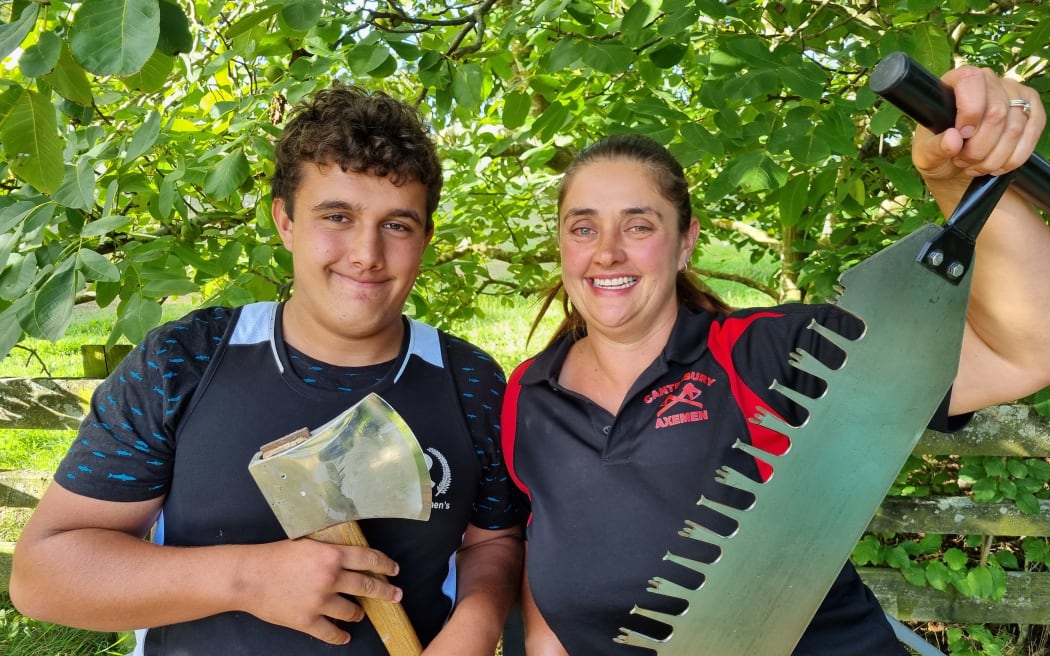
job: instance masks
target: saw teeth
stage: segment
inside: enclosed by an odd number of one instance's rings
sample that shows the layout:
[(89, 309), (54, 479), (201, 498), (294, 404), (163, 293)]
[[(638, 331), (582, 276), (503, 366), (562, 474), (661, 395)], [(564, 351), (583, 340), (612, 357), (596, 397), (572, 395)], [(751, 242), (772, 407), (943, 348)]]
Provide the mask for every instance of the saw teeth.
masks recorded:
[(807, 351), (799, 349), (789, 354), (789, 362), (792, 367), (801, 371), (808, 373), (825, 380), (829, 379), (835, 370), (830, 368)]
[[(774, 415), (764, 408), (759, 408), (750, 420), (751, 422), (759, 425), (788, 437), (789, 441), (793, 442), (798, 431), (798, 427), (791, 425)], [(763, 451), (761, 452), (773, 457), (778, 457)]]
[(687, 599), (696, 590), (673, 582), (661, 577), (655, 577), (649, 581), (650, 586), (646, 591), (680, 599)]
[(636, 605), (630, 612), (635, 615), (648, 618), (669, 626), (673, 626), (675, 621), (679, 616), (659, 611), (650, 610)]
[[(714, 510), (719, 513), (738, 522), (743, 518), (743, 514), (747, 511), (712, 500), (705, 496), (701, 496), (696, 505), (705, 507)], [(731, 537), (731, 535), (723, 537)]]
[(679, 535), (696, 540), (705, 542), (716, 545), (724, 544), (730, 536), (724, 536), (710, 529), (690, 520), (686, 520), (686, 527), (679, 531)]
[[(807, 327), (813, 330), (843, 351), (848, 353), (850, 345), (854, 344), (857, 340), (847, 338), (835, 331), (821, 324), (813, 319)], [(858, 339), (863, 338), (863, 334)]]
[(738, 440), (732, 447), (745, 453), (752, 457), (772, 465), (779, 456), (763, 449), (758, 448), (751, 444)]
[[(716, 480), (723, 484), (755, 495), (763, 484), (733, 468), (728, 466), (723, 466), (716, 471)], [(737, 441), (740, 445), (745, 443)]]
[[(805, 408), (809, 409), (810, 406), (816, 399), (803, 394), (792, 388), (782, 384), (778, 381), (774, 380), (774, 382), (770, 385), (770, 389), (777, 392), (792, 401)], [(796, 368), (805, 370), (802, 366)], [(815, 373), (811, 371), (810, 373)]]
[(666, 643), (668, 640), (659, 640), (638, 632), (622, 627), (620, 627), (621, 634), (613, 638), (614, 642), (627, 645), (649, 649), (656, 649), (658, 645)]
[(663, 560), (674, 563), (706, 576), (709, 564), (692, 559), (676, 555), (668, 551), (663, 558)]

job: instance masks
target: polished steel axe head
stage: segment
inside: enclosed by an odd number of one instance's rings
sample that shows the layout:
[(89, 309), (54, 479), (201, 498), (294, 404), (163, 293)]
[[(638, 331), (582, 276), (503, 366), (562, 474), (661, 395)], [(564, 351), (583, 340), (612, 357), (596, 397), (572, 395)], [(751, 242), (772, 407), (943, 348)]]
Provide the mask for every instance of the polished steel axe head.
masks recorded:
[(251, 459), (248, 469), (289, 538), (297, 538), (344, 522), (373, 518), (395, 518), (428, 520), (431, 509), (431, 482), (424, 454), (412, 431), (402, 417), (381, 397), (372, 393), (313, 431), (303, 429), (263, 446)]

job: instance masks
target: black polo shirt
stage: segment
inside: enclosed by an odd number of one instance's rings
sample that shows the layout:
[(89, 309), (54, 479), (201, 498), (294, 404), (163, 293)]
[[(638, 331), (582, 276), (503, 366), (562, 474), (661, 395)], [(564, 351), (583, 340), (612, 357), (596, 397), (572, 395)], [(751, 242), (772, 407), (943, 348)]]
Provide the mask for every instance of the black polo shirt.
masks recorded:
[[(492, 531), (519, 525), (524, 508), (504, 469), (499, 442), (499, 413), (505, 381), (497, 362), (477, 347), (422, 323), (404, 318), (405, 336), (396, 360), (365, 367), (337, 367), (308, 357), (284, 342), (280, 304), (256, 303), (242, 307), (202, 309), (151, 331), (145, 340), (96, 391), (77, 438), (55, 475), (57, 483), (78, 494), (110, 501), (134, 501), (166, 497), (153, 540), (175, 546), (267, 543), (287, 537), (248, 471), (248, 463), (262, 444), (302, 427), (316, 428), (372, 392), (378, 393), (400, 413), (417, 437), (431, 472), (432, 508), (429, 520), (370, 519), (359, 522), (370, 544), (400, 563), (400, 573), (391, 580), (404, 589), (403, 605), (424, 646), (438, 633), (453, 608), (456, 586), (456, 554), (469, 523)], [(137, 654), (311, 655), (336, 653), (368, 656), (388, 653), (369, 621), (343, 624), (353, 637), (348, 645), (328, 645), (304, 633), (267, 623), (244, 612), (230, 612), (150, 630), (140, 637)]]
[[(503, 419), (504, 453), (513, 477), (531, 496), (533, 515), (527, 530), (529, 582), (538, 608), (570, 654), (633, 654), (645, 650), (612, 642), (623, 627), (659, 638), (667, 634), (667, 627), (629, 612), (635, 605), (677, 614), (685, 608), (681, 600), (645, 592), (650, 578), (657, 576), (695, 588), (701, 581), (700, 575), (663, 559), (666, 552), (709, 563), (718, 554), (713, 546), (677, 535), (686, 519), (716, 530), (729, 530), (726, 517), (695, 505), (700, 496), (739, 507), (747, 504), (744, 492), (716, 483), (715, 470), (724, 464), (755, 478), (769, 476), (768, 467), (731, 446), (740, 437), (772, 452), (782, 452), (787, 439), (748, 420), (761, 405), (797, 425), (805, 411), (768, 386), (775, 379), (813, 398), (825, 388), (821, 380), (790, 366), (786, 355), (796, 348), (805, 349), (832, 367), (840, 366), (844, 354), (807, 327), (813, 319), (851, 338), (859, 335), (860, 323), (836, 307), (798, 304), (742, 311), (720, 318), (702, 311), (681, 310), (666, 349), (638, 378), (616, 416), (558, 384), (558, 375), (572, 342), (565, 337), (517, 369), (509, 384)], [(847, 562), (794, 654), (860, 656), (905, 654), (872, 594)]]

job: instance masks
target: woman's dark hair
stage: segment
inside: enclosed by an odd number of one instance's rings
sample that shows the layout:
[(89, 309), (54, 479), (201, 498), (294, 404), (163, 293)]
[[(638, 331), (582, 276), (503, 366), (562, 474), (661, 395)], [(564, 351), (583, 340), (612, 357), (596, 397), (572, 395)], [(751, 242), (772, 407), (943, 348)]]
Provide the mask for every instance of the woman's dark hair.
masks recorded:
[(273, 198), (283, 198), (290, 215), (303, 164), (336, 164), (346, 171), (365, 172), (389, 179), (396, 185), (417, 181), (427, 188), (426, 230), (433, 230), (433, 214), (439, 202), (443, 180), (440, 162), (428, 128), (414, 108), (382, 92), (369, 93), (360, 88), (335, 82), (332, 87), (321, 90), (295, 106), (281, 136), (275, 144), (275, 168), (271, 183)]
[[(651, 138), (640, 135), (610, 135), (582, 150), (565, 171), (558, 191), (559, 221), (561, 205), (568, 188), (577, 171), (587, 164), (607, 160), (628, 160), (644, 165), (649, 171), (652, 179), (662, 196), (677, 209), (679, 234), (685, 234), (688, 230), (693, 216), (688, 185), (682, 166), (663, 146)], [(680, 305), (701, 309), (717, 314), (730, 314), (731, 308), (715, 294), (694, 274), (687, 270), (678, 272), (676, 280), (676, 296)], [(560, 296), (565, 316), (552, 338), (552, 342), (564, 335), (571, 334), (579, 338), (586, 334), (585, 322), (564, 291), (562, 282), (558, 280), (548, 291), (529, 333), (530, 338), (552, 303)]]

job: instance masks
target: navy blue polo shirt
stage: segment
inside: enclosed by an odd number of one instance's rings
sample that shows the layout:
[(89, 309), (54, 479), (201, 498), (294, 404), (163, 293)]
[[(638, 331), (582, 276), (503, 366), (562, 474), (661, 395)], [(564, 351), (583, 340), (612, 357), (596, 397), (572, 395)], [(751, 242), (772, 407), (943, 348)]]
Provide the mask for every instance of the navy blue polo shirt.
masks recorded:
[[(615, 415), (558, 384), (558, 375), (573, 341), (564, 336), (512, 375), (503, 412), (504, 453), (513, 477), (531, 496), (533, 514), (527, 530), (529, 584), (540, 612), (570, 654), (636, 654), (648, 651), (612, 642), (623, 627), (661, 639), (668, 627), (630, 612), (635, 605), (676, 614), (684, 610), (684, 601), (645, 592), (654, 575), (694, 588), (702, 582), (699, 574), (663, 559), (666, 552), (709, 563), (718, 554), (714, 546), (677, 535), (686, 519), (724, 533), (730, 520), (695, 504), (699, 496), (742, 508), (748, 501), (744, 492), (716, 483), (715, 470), (724, 465), (756, 478), (768, 478), (768, 467), (731, 446), (739, 438), (776, 453), (784, 451), (786, 438), (748, 421), (760, 405), (796, 425), (805, 411), (768, 387), (774, 378), (812, 398), (824, 390), (824, 381), (791, 367), (786, 354), (800, 347), (835, 368), (840, 365), (845, 354), (807, 327), (814, 319), (850, 338), (858, 336), (861, 324), (837, 307), (796, 304), (740, 311), (722, 318), (699, 310), (682, 309), (665, 350), (639, 377)], [(905, 654), (874, 597), (847, 562), (794, 654), (871, 656)]]

